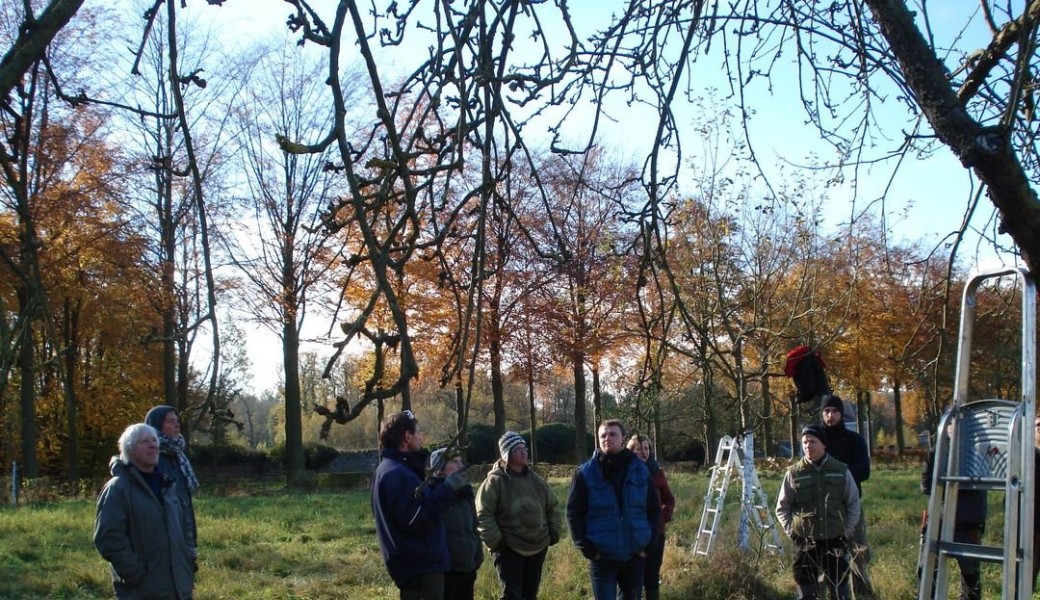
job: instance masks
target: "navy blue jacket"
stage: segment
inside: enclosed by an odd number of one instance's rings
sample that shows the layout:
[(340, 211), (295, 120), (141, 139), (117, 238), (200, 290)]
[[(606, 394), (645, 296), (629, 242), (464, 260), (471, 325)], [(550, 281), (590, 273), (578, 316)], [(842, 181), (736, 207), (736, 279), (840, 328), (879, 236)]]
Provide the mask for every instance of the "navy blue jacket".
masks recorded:
[(384, 449), (374, 476), (371, 491), (371, 505), (381, 552), (390, 576), (399, 587), (412, 577), (420, 574), (451, 571), (451, 565), (445, 529), (442, 517), (454, 499), (452, 490), (446, 485), (423, 486), (425, 467), (428, 454), (424, 452), (403, 452), (396, 449)]
[(646, 467), (628, 448), (615, 455), (605, 457), (597, 450), (591, 459), (579, 467), (573, 478), (567, 504), (567, 517), (572, 539), (583, 555), (592, 560), (627, 561), (650, 546), (653, 539), (655, 527), (659, 520), (660, 503)]

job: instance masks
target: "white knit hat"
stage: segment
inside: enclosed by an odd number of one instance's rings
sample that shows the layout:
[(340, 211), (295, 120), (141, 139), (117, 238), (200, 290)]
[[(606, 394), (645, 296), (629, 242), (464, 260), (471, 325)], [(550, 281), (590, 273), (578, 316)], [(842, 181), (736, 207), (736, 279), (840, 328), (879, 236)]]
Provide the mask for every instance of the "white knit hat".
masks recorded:
[(428, 468), (432, 470), (435, 474), (441, 470), (448, 461), (445, 455), (447, 451), (447, 448), (439, 448), (430, 454)]
[(499, 440), (498, 445), (501, 457), (503, 461), (507, 461), (512, 450), (519, 445), (523, 444), (526, 445), (524, 438), (517, 433), (512, 431), (507, 431)]

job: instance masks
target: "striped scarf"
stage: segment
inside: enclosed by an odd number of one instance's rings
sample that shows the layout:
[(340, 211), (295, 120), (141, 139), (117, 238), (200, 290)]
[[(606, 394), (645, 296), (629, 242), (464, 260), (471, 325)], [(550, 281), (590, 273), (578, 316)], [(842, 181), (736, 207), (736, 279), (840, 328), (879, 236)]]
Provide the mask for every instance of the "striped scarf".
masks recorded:
[(160, 451), (165, 454), (176, 456), (181, 471), (185, 477), (189, 491), (193, 491), (199, 487), (199, 482), (185, 452), (186, 446), (185, 439), (180, 434), (173, 438), (160, 433)]

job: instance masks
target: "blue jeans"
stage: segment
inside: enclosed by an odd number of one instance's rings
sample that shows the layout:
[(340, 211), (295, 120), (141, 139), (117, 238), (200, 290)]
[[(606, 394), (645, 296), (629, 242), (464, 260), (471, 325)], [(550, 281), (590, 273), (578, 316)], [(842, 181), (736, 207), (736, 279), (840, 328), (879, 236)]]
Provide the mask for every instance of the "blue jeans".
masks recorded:
[(637, 555), (625, 561), (595, 560), (590, 561), (591, 586), (595, 600), (640, 600), (644, 581), (645, 557)]

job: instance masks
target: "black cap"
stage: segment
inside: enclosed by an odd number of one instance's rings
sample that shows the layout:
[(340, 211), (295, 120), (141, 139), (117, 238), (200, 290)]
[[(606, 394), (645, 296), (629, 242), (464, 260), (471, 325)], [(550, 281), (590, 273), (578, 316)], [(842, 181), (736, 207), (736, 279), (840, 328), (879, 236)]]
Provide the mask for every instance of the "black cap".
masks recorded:
[(844, 407), (843, 402), (839, 396), (833, 394), (829, 394), (824, 396), (822, 401), (821, 410), (828, 408), (835, 408), (844, 416)]
[(818, 425), (808, 425), (802, 428), (801, 436), (810, 435), (819, 439), (825, 446), (827, 443), (827, 437), (826, 430), (822, 427)]

